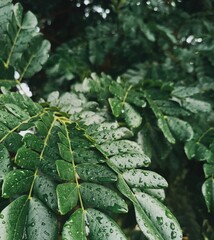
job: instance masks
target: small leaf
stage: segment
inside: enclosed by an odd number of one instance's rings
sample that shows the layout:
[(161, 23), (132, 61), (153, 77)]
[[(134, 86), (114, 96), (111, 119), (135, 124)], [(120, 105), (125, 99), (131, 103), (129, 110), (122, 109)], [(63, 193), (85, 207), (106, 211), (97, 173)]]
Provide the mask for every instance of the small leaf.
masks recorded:
[(124, 98), (125, 94), (126, 93), (124, 89), (118, 82), (114, 81), (112, 81), (111, 85), (109, 87), (109, 91), (117, 97), (122, 100)]
[(127, 240), (127, 239), (124, 234), (116, 223), (110, 218), (101, 212), (97, 210), (93, 209), (87, 209), (86, 214), (87, 221), (89, 225), (89, 238), (92, 240), (113, 240), (111, 239), (120, 240)]
[(156, 173), (152, 171), (148, 171), (139, 169), (132, 169), (127, 171), (122, 174), (127, 183), (132, 187), (141, 188), (166, 188), (168, 185), (166, 181), (163, 177)]
[(8, 135), (6, 139), (4, 141), (4, 145), (7, 147), (8, 151), (12, 152), (16, 152), (22, 145), (22, 136), (15, 132), (12, 132), (12, 133)]
[(34, 170), (39, 166), (40, 160), (39, 154), (29, 149), (24, 146), (18, 150), (18, 151), (15, 157), (15, 163), (21, 167), (32, 169)]
[(158, 126), (161, 130), (166, 138), (170, 143), (175, 144), (176, 141), (171, 132), (165, 118), (159, 118), (158, 121)]
[(68, 147), (60, 143), (58, 143), (59, 151), (61, 157), (65, 160), (69, 162), (73, 161), (72, 160), (72, 153)]
[[(36, 198), (31, 198), (30, 201), (28, 216), (27, 222), (25, 226), (27, 226), (27, 239), (37, 240), (46, 239), (57, 240), (58, 238), (58, 225), (56, 216), (40, 201)], [(23, 239), (21, 238), (13, 238), (16, 239)]]
[(93, 164), (89, 163), (90, 164), (80, 164), (76, 166), (76, 170), (81, 180), (86, 181), (97, 183), (112, 182), (113, 182), (117, 181), (117, 177), (115, 173), (107, 167), (102, 165), (97, 164)]
[(119, 99), (115, 98), (109, 98), (108, 100), (113, 114), (115, 117), (119, 117), (121, 113), (123, 108), (123, 104)]
[(212, 177), (210, 176), (214, 175), (214, 164), (209, 164), (205, 163), (203, 166), (204, 171), (205, 175), (205, 177)]
[(85, 216), (85, 212), (81, 209), (77, 209), (66, 222), (63, 227), (62, 234), (62, 240), (87, 240), (86, 235)]
[(0, 144), (0, 167), (1, 165), (0, 170), (0, 182), (4, 179), (6, 175), (10, 170), (11, 168), (9, 152), (8, 151), (3, 144)]
[(202, 186), (202, 192), (205, 199), (206, 204), (209, 212), (213, 212), (214, 210), (214, 178), (212, 177), (211, 177), (207, 179)]
[(183, 102), (183, 107), (190, 111), (191, 112), (197, 114), (203, 112), (210, 112), (212, 109), (211, 104), (207, 102), (191, 98), (186, 98)]
[(74, 208), (77, 204), (78, 198), (78, 194), (77, 185), (74, 183), (63, 183), (65, 184), (60, 184), (58, 185), (56, 190), (57, 194), (58, 201), (58, 205), (60, 213), (63, 215), (67, 213)]
[(177, 87), (172, 91), (172, 95), (180, 98), (184, 98), (195, 95), (196, 94), (200, 93), (200, 89), (196, 87)]
[(12, 170), (14, 171), (10, 171), (5, 177), (2, 188), (3, 196), (4, 197), (12, 197), (16, 195), (16, 194), (20, 194), (25, 192), (29, 190), (33, 181), (34, 177), (34, 173), (32, 171), (28, 170)]
[(137, 193), (135, 194), (140, 204), (153, 223), (156, 228), (160, 233), (163, 239), (169, 240), (173, 239), (178, 240), (182, 239), (182, 232), (180, 227), (177, 221), (173, 215), (169, 210), (169, 209), (156, 199), (152, 197), (145, 193)]
[(134, 168), (147, 167), (151, 162), (150, 158), (144, 154), (142, 153), (127, 153), (125, 154), (116, 155), (111, 157), (110, 157), (109, 161), (111, 161), (114, 165), (120, 169), (129, 169)]
[(129, 138), (133, 136), (133, 134), (128, 128), (122, 127), (121, 128), (110, 130), (104, 130), (100, 132), (96, 132), (98, 133), (92, 135), (92, 136), (96, 141), (99, 144), (103, 143), (107, 141), (118, 140), (124, 138)]
[(95, 207), (101, 209), (107, 210), (118, 213), (124, 213), (128, 211), (128, 208), (126, 203), (117, 193), (110, 189), (101, 185), (96, 184), (92, 183), (82, 183), (80, 189), (81, 194), (85, 205), (91, 207)]
[(168, 115), (167, 120), (168, 124), (171, 132), (176, 139), (180, 141), (188, 141), (192, 139), (194, 134), (193, 130), (189, 123), (186, 122), (182, 120), (175, 117), (169, 117)]
[(124, 106), (124, 112), (125, 120), (129, 127), (134, 128), (136, 128), (140, 126), (142, 122), (142, 118), (138, 112), (128, 103), (125, 103)]
[(132, 152), (133, 153), (143, 153), (143, 152), (140, 146), (135, 142), (127, 140), (119, 140), (117, 141), (110, 142), (108, 143), (104, 143), (101, 145), (100, 146), (103, 151), (109, 156), (116, 155), (124, 153)]
[(30, 148), (32, 150), (39, 152), (41, 152), (43, 148), (43, 141), (37, 137), (37, 136), (33, 134), (27, 133), (23, 138), (23, 142), (25, 143), (26, 147)]
[(62, 160), (57, 160), (56, 163), (57, 170), (60, 178), (63, 180), (71, 181), (74, 182), (75, 180), (74, 170), (72, 164)]

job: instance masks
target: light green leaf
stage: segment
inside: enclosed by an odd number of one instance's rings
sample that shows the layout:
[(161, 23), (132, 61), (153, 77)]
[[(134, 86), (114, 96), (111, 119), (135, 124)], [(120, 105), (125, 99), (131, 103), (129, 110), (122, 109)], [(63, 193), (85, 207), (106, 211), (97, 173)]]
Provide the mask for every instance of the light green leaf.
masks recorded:
[(116, 223), (110, 218), (101, 212), (97, 210), (93, 209), (87, 209), (86, 214), (87, 221), (89, 225), (89, 238), (92, 240), (113, 240), (111, 239), (120, 240), (127, 240), (127, 239), (124, 234)]
[(165, 198), (165, 193), (164, 189), (159, 189), (145, 188), (147, 189), (143, 189), (143, 191), (156, 198), (161, 201), (163, 201)]
[(140, 126), (142, 122), (142, 118), (138, 112), (128, 103), (125, 103), (124, 106), (124, 112), (125, 120), (129, 127), (134, 128), (136, 128)]
[(115, 117), (119, 117), (122, 111), (123, 107), (123, 103), (121, 102), (122, 101), (116, 98), (109, 98), (108, 100), (113, 114)]
[(132, 169), (123, 173), (122, 175), (126, 181), (131, 187), (142, 188), (166, 188), (168, 185), (166, 181), (163, 177), (156, 173), (152, 171), (143, 170), (139, 169)]
[(35, 28), (37, 26), (38, 22), (36, 16), (31, 12), (29, 11), (24, 15), (22, 24), (21, 28), (24, 29), (28, 29)]
[(40, 162), (40, 158), (39, 154), (29, 149), (24, 146), (17, 151), (17, 153), (15, 157), (15, 163), (21, 167), (29, 169), (33, 169), (34, 170), (38, 167)]
[(173, 215), (169, 210), (169, 209), (156, 199), (152, 197), (145, 193), (141, 193), (137, 192), (135, 194), (141, 206), (149, 217), (157, 230), (158, 230), (162, 237), (162, 239), (169, 240), (173, 239), (176, 240), (181, 240), (182, 238), (182, 232), (180, 227), (177, 221)]
[(60, 213), (63, 215), (67, 213), (71, 210), (77, 205), (78, 197), (78, 192), (77, 185), (74, 183), (65, 183), (63, 184), (59, 184), (56, 189), (58, 201), (58, 205)]
[(188, 141), (192, 139), (194, 134), (193, 130), (189, 123), (187, 123), (187, 122), (175, 117), (169, 117), (168, 115), (167, 120), (168, 124), (171, 132), (176, 139), (180, 141)]
[(25, 195), (18, 198), (11, 203), (1, 212), (0, 217), (0, 234), (1, 232), (0, 239), (3, 240), (11, 240), (22, 239), (26, 222), (27, 215), (28, 211), (29, 202), (27, 199), (27, 195), (26, 197)]
[(0, 182), (4, 179), (6, 175), (11, 169), (10, 156), (8, 151), (3, 144), (0, 144), (0, 167), (1, 165), (0, 170)]
[(191, 112), (197, 114), (203, 112), (210, 112), (212, 109), (211, 104), (207, 102), (191, 98), (186, 98), (183, 102), (183, 107), (190, 111)]
[(34, 177), (34, 173), (32, 171), (28, 170), (12, 170), (14, 171), (10, 171), (5, 177), (2, 188), (3, 197), (12, 197), (16, 195), (16, 194), (20, 194), (25, 192), (29, 190), (33, 181)]
[(86, 235), (85, 215), (85, 213), (82, 209), (77, 209), (66, 222), (63, 227), (62, 234), (62, 240), (87, 240)]
[(57, 212), (57, 207), (58, 207), (57, 203), (56, 188), (56, 183), (52, 182), (54, 181), (45, 176), (38, 176), (35, 181), (33, 190), (37, 197), (46, 205), (51, 209), (56, 212)]
[(104, 130), (100, 132), (98, 132), (92, 135), (92, 136), (96, 141), (99, 144), (103, 143), (107, 141), (118, 140), (124, 138), (128, 138), (133, 136), (133, 134), (128, 128), (122, 127), (121, 128), (110, 130)]
[(72, 183), (75, 179), (75, 177), (74, 170), (72, 164), (62, 160), (57, 160), (56, 163), (57, 170), (60, 178), (63, 180), (72, 181)]
[(202, 192), (205, 199), (206, 204), (209, 212), (213, 212), (214, 210), (214, 178), (212, 177), (211, 177), (207, 179), (202, 186)]
[[(56, 216), (40, 201), (36, 198), (31, 198), (30, 201), (28, 216), (27, 223), (25, 223), (27, 227), (27, 239), (32, 240), (37, 240), (46, 239), (57, 240), (58, 238), (58, 224)], [(17, 239), (22, 239), (20, 238), (14, 238), (14, 240)]]
[(127, 153), (125, 154), (116, 155), (111, 157), (110, 157), (109, 161), (113, 163), (114, 165), (120, 169), (127, 169), (136, 168), (147, 167), (151, 162), (150, 158), (144, 154), (142, 153)]
[(112, 182), (113, 182), (117, 181), (117, 177), (115, 173), (107, 167), (102, 165), (97, 164), (93, 164), (89, 163), (90, 164), (85, 163), (87, 164), (80, 164), (76, 166), (76, 170), (81, 180), (86, 181), (97, 183)]
[(124, 153), (132, 152), (133, 153), (143, 153), (143, 152), (140, 146), (135, 142), (127, 140), (119, 140), (117, 141), (110, 142), (108, 143), (104, 143), (101, 145), (100, 146), (103, 151), (109, 156), (116, 155)]
[(82, 183), (80, 186), (80, 190), (84, 203), (86, 206), (95, 207), (100, 209), (107, 210), (118, 213), (124, 213), (128, 211), (128, 207), (126, 203), (117, 193), (110, 189), (101, 185), (96, 184), (92, 183)]
[(171, 94), (174, 96), (181, 98), (184, 98), (195, 95), (199, 93), (200, 93), (200, 89), (197, 87), (188, 87), (184, 86), (186, 87), (177, 87), (173, 90)]

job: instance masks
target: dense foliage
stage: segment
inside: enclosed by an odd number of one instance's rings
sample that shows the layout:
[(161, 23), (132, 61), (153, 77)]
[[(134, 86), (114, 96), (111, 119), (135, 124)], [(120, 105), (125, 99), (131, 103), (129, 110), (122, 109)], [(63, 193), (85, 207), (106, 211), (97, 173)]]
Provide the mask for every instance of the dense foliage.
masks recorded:
[[(213, 76), (214, 54), (213, 33), (214, 9), (212, 0), (200, 1), (152, 1), (121, 0), (103, 1), (88, 0), (82, 1), (39, 1), (35, 2), (24, 0), (16, 3), (11, 0), (2, 0), (0, 4), (0, 142), (0, 179), (1, 187), (0, 210), (0, 240), (35, 240), (47, 239), (80, 240), (84, 239), (101, 240), (123, 239), (140, 240), (144, 239), (155, 240), (185, 239), (192, 240), (214, 240), (214, 111), (214, 85)], [(33, 94), (32, 99), (27, 96), (24, 82), (28, 83)]]

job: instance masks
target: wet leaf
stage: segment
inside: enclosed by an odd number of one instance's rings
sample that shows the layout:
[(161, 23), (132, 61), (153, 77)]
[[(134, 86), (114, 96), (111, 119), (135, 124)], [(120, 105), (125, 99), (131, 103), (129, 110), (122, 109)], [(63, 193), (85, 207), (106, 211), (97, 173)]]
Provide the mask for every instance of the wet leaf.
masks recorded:
[(203, 184), (202, 187), (202, 192), (205, 199), (206, 204), (209, 212), (213, 212), (214, 210), (214, 181), (213, 177), (208, 178)]

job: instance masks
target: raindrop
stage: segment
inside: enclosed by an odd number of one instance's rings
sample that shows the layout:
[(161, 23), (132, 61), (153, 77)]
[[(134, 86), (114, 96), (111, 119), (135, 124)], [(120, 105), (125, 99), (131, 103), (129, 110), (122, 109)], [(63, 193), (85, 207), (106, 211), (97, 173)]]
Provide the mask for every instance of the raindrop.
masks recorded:
[(173, 230), (175, 230), (175, 224), (174, 223), (170, 223), (170, 228)]
[(156, 217), (158, 224), (161, 225), (163, 224), (163, 217)]
[(171, 234), (171, 239), (175, 239), (177, 237), (177, 233), (174, 231), (172, 231)]

